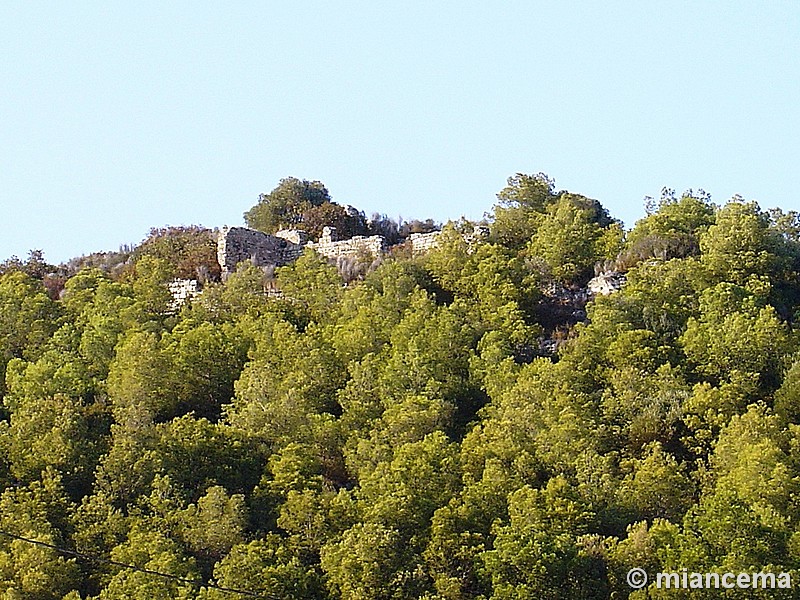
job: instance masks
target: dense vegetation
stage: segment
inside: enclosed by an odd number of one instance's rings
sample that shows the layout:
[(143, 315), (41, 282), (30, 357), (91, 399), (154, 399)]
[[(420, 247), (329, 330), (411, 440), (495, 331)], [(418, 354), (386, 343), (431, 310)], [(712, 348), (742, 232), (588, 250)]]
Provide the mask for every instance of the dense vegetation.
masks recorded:
[[(800, 303), (800, 218), (736, 199), (718, 208), (703, 194), (665, 195), (627, 234), (597, 201), (556, 189), (544, 175), (511, 177), (488, 218), (489, 238), (470, 237), (474, 224), (462, 221), (445, 226), (438, 248), (421, 257), (398, 251), (370, 264), (364, 277), (345, 284), (337, 269), (310, 251), (266, 282), (264, 272), (247, 264), (217, 284), (209, 235), (199, 228), (154, 231), (147, 242), (104, 270), (100, 264), (62, 273), (55, 287), (41, 256), (3, 263), (0, 285), (0, 588), (5, 598), (212, 599), (243, 597), (344, 599), (501, 599), (689, 597), (688, 591), (632, 592), (625, 581), (627, 569), (711, 571), (795, 571), (800, 565), (800, 364), (795, 324)], [(584, 286), (598, 265), (627, 273), (623, 291), (590, 301), (587, 321), (574, 325), (551, 317), (558, 308), (547, 290)], [(309, 197), (278, 220), (275, 199), (265, 195), (247, 218), (267, 229), (307, 222), (317, 226), (330, 199), (324, 186), (291, 180)], [(203, 295), (176, 311), (166, 284), (192, 272), (208, 279)], [(540, 350), (545, 337), (558, 341), (555, 355)], [(333, 218), (357, 217), (329, 206)]]
[(244, 216), (246, 222), (249, 227), (272, 234), (282, 229), (303, 229), (312, 240), (318, 240), (324, 226), (335, 227), (340, 238), (345, 239), (358, 235), (382, 235), (389, 244), (396, 244), (411, 233), (432, 231), (436, 229), (435, 223), (430, 219), (425, 221), (415, 220), (398, 222), (386, 216), (376, 213), (369, 219), (360, 211), (351, 206), (343, 206), (333, 201), (326, 187), (319, 181), (300, 180), (292, 176), (280, 181), (279, 185), (268, 194), (261, 194), (257, 203)]

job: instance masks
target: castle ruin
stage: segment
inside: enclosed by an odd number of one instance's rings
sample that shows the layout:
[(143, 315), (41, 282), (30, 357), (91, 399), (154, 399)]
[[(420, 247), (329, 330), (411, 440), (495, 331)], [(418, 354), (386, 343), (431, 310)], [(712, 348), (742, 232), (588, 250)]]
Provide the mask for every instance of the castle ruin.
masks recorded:
[(319, 254), (328, 258), (353, 257), (366, 253), (378, 257), (386, 251), (385, 237), (379, 235), (369, 236), (356, 236), (343, 240), (338, 240), (335, 227), (324, 227), (318, 243), (310, 242), (305, 245)]
[(272, 235), (244, 227), (224, 227), (219, 230), (217, 241), (217, 255), (223, 279), (235, 270), (237, 265), (242, 261), (249, 260), (256, 266), (283, 266), (296, 260), (308, 248), (327, 258), (354, 257), (366, 254), (379, 256), (386, 251), (386, 243), (383, 236), (357, 236), (339, 241), (334, 227), (325, 227), (319, 241), (315, 242), (308, 241), (306, 232), (299, 230), (281, 230)]

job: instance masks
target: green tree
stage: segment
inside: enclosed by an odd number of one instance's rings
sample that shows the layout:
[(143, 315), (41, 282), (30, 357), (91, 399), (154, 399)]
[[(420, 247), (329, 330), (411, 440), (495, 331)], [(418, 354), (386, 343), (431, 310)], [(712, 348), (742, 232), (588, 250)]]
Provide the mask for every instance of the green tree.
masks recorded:
[(628, 268), (640, 262), (654, 259), (665, 260), (696, 255), (700, 252), (699, 239), (714, 222), (715, 206), (702, 194), (695, 195), (688, 190), (679, 200), (669, 193), (661, 198), (657, 211), (638, 221), (626, 239), (626, 246), (619, 259), (621, 266)]
[[(185, 415), (156, 426), (153, 439), (154, 457), (158, 466), (150, 472), (157, 470), (168, 475), (178, 488), (186, 492), (194, 501), (202, 491), (214, 486), (221, 486), (234, 495), (250, 495), (265, 467), (267, 451), (257, 440), (243, 432), (221, 423), (212, 423), (205, 419), (198, 419), (191, 415)], [(189, 470), (185, 465), (192, 465)]]
[(690, 318), (685, 331), (680, 341), (689, 360), (699, 374), (708, 377), (714, 382), (729, 380), (733, 373), (738, 372), (754, 374), (768, 388), (776, 388), (784, 369), (784, 363), (791, 349), (791, 342), (786, 326), (781, 322), (772, 306), (763, 304), (759, 297), (748, 290), (729, 283), (722, 283), (706, 290), (700, 296), (700, 319)]
[(797, 424), (800, 423), (800, 361), (795, 360), (784, 376), (781, 386), (775, 393), (774, 404), (775, 411), (785, 422)]
[(347, 289), (343, 296), (336, 322), (332, 325), (333, 331), (327, 334), (344, 364), (361, 360), (370, 353), (376, 354), (390, 341), (392, 332), (414, 300), (415, 296), (423, 294), (422, 288), (427, 281), (429, 275), (414, 263), (391, 261), (382, 264), (360, 284)]
[[(681, 418), (684, 404), (690, 395), (691, 389), (677, 369), (668, 364), (661, 365), (656, 369), (643, 369), (638, 365), (627, 365), (621, 364), (607, 369), (608, 386), (602, 395), (601, 408), (603, 412), (602, 419), (609, 437), (608, 444), (630, 456), (638, 455), (641, 449), (651, 443), (674, 444), (683, 429)], [(635, 330), (640, 336), (629, 335), (627, 342), (620, 350), (622, 355), (628, 352), (632, 355), (636, 352), (643, 354), (641, 346), (637, 349), (636, 344), (644, 345), (649, 341), (642, 330)]]
[(220, 276), (220, 270), (216, 254), (216, 239), (211, 230), (198, 226), (181, 226), (176, 227), (152, 228), (148, 236), (134, 251), (132, 256), (134, 260), (138, 260), (141, 256), (148, 255), (168, 261), (174, 268), (175, 277), (187, 279), (198, 279), (204, 282), (208, 280), (218, 280)]
[(120, 342), (114, 360), (111, 365), (108, 378), (108, 388), (115, 420), (128, 429), (135, 429), (145, 427), (158, 420), (169, 419), (175, 415), (178, 404), (176, 389), (175, 373), (172, 369), (172, 357), (165, 352), (155, 334), (138, 331), (133, 331)]
[(260, 268), (245, 260), (237, 266), (237, 270), (229, 275), (223, 284), (209, 284), (204, 289), (202, 295), (184, 309), (187, 318), (216, 323), (250, 320), (256, 320), (264, 314), (275, 314), (287, 318), (295, 316), (289, 304), (268, 296), (268, 290), (273, 289), (274, 281)]
[(115, 355), (116, 346), (125, 330), (133, 324), (134, 302), (131, 287), (121, 284), (103, 281), (98, 287), (92, 303), (85, 308), (75, 321), (81, 331), (79, 351), (86, 362), (89, 373), (99, 380), (105, 380), (108, 376), (110, 365)]
[[(72, 540), (77, 550), (95, 556), (110, 557), (111, 550), (124, 542), (130, 528), (132, 519), (124, 514), (121, 509), (115, 506), (114, 498), (101, 490), (84, 497), (79, 504), (70, 514), (70, 524), (73, 532)], [(89, 565), (86, 569), (86, 580), (83, 590), (89, 589), (98, 590), (101, 586), (100, 582), (109, 574), (108, 570), (94, 565)]]
[(295, 227), (300, 224), (306, 211), (330, 201), (329, 192), (321, 182), (317, 181), (300, 180), (292, 176), (281, 180), (279, 185), (268, 194), (261, 194), (257, 204), (245, 213), (244, 218), (248, 226), (271, 234), (281, 229)]
[(577, 282), (588, 279), (595, 262), (604, 257), (600, 255), (596, 245), (602, 234), (602, 228), (599, 220), (598, 209), (590, 200), (569, 194), (562, 194), (557, 201), (549, 206), (527, 248), (527, 255), (543, 260), (547, 273), (557, 280), (569, 282)]
[[(665, 344), (674, 345), (676, 340), (683, 332), (690, 316), (697, 316), (699, 305), (699, 294), (706, 286), (701, 268), (696, 258), (691, 257), (683, 259), (672, 259), (665, 261), (644, 261), (628, 271), (626, 283), (620, 295), (629, 301), (628, 308), (635, 324), (652, 332)], [(674, 362), (680, 360), (676, 355)]]
[(335, 543), (340, 540), (343, 533), (358, 521), (356, 503), (350, 490), (341, 489), (335, 492), (328, 489), (307, 489), (292, 490), (286, 495), (286, 499), (280, 507), (280, 514), (276, 525), (289, 534), (288, 545), (301, 551), (310, 552), (314, 556), (318, 555), (322, 547), (330, 543)]
[(230, 496), (222, 486), (213, 486), (195, 503), (191, 504), (177, 516), (181, 536), (191, 550), (202, 558), (210, 558), (214, 563), (228, 553), (233, 546), (244, 541), (244, 533), (247, 523), (247, 512), (243, 494)]
[[(214, 576), (218, 585), (230, 588), (245, 590), (266, 597), (279, 598), (287, 600), (324, 599), (326, 595), (319, 572), (312, 566), (306, 564), (286, 546), (285, 540), (274, 534), (268, 534), (265, 538), (247, 543), (237, 544), (226, 557), (217, 564), (214, 571)], [(207, 588), (200, 596), (201, 600), (226, 600), (231, 597), (229, 593)]]
[(351, 435), (345, 450), (348, 462), (354, 472), (362, 475), (373, 471), (380, 462), (392, 459), (395, 449), (407, 443), (418, 442), (435, 431), (444, 431), (449, 429), (455, 408), (452, 403), (419, 395), (411, 395), (385, 408), (381, 417), (372, 423), (368, 439)]
[(397, 449), (393, 458), (381, 463), (369, 474), (362, 477), (360, 489), (356, 492), (361, 520), (345, 532), (338, 541), (331, 540), (321, 548), (321, 565), (327, 576), (331, 590), (340, 593), (343, 598), (416, 598), (432, 588), (431, 581), (422, 568), (422, 553), (427, 543), (430, 521), (436, 510), (447, 503), (459, 489), (459, 481), (456, 449), (441, 432), (434, 432), (418, 442), (407, 443)]
[[(55, 549), (6, 535), (0, 534), (0, 592), (7, 598), (29, 598), (37, 600), (56, 600), (80, 586), (80, 574), (75, 559), (64, 556)], [(66, 545), (65, 533), (61, 530), (66, 524), (63, 516), (68, 510), (57, 479), (53, 477), (52, 472), (44, 475), (43, 480), (33, 482), (28, 486), (20, 488), (9, 488), (0, 495), (0, 529), (5, 532), (52, 546), (62, 547)]]
[(0, 277), (0, 395), (4, 391), (5, 365), (14, 357), (34, 360), (44, 348), (46, 342), (59, 325), (60, 307), (49, 298), (41, 282), (20, 271), (12, 271)]
[(302, 227), (312, 239), (319, 239), (322, 233), (323, 228), (327, 226), (335, 228), (338, 236), (342, 239), (348, 239), (357, 235), (366, 235), (368, 231), (365, 216), (351, 207), (346, 208), (333, 202), (329, 201), (307, 209), (302, 216)]
[[(662, 570), (677, 571), (682, 568), (702, 572), (756, 572), (760, 571), (780, 573), (794, 567), (788, 547), (791, 532), (781, 524), (766, 522), (732, 491), (721, 490), (703, 497), (684, 519), (682, 535), (676, 540), (664, 539), (659, 553), (662, 557)], [(780, 597), (775, 590), (766, 590), (763, 598)]]
[[(520, 346), (535, 336), (536, 330), (531, 323), (541, 296), (540, 285), (540, 275), (530, 262), (517, 255), (517, 253), (499, 244), (467, 242), (463, 232), (452, 226), (444, 228), (438, 239), (437, 246), (425, 256), (423, 263), (446, 293), (452, 294), (465, 310), (470, 312), (469, 320), (478, 321), (483, 328), (502, 331), (515, 345)], [(471, 224), (465, 224), (467, 231)]]
[[(159, 533), (133, 529), (129, 535), (127, 541), (115, 548), (111, 554), (113, 560), (137, 567), (142, 570), (119, 568), (99, 595), (97, 600), (170, 600), (174, 599), (193, 600), (202, 581), (193, 560), (185, 555), (174, 541)], [(157, 571), (180, 579), (170, 579), (145, 572), (141, 570)], [(198, 584), (187, 583), (182, 580), (194, 581)]]
[(327, 321), (337, 306), (342, 294), (343, 282), (335, 267), (331, 265), (322, 257), (311, 250), (307, 249), (299, 259), (292, 264), (279, 268), (277, 276), (277, 284), (287, 300), (298, 308), (298, 313), (306, 319), (320, 323)]
[(298, 332), (290, 323), (274, 318), (265, 318), (259, 324), (255, 336), (255, 347), (251, 352), (251, 359), (245, 366), (241, 376), (235, 385), (235, 398), (227, 410), (227, 421), (233, 426), (269, 442), (281, 445), (309, 438), (315, 416), (325, 413), (336, 414), (340, 411), (336, 398), (336, 390), (343, 385), (346, 374), (320, 328), (311, 327), (304, 333)]
[[(509, 474), (503, 459), (496, 455), (491, 455), (484, 461), (477, 481), (473, 472), (466, 472), (463, 477), (464, 487), (444, 506), (436, 510), (432, 518), (430, 539), (424, 552), (424, 560), (431, 572), (437, 594), (449, 600), (488, 597), (491, 590), (491, 577), (487, 575), (484, 566), (484, 552), (492, 548), (495, 536), (494, 524), (508, 521), (508, 495), (518, 487), (520, 481)], [(462, 463), (475, 458), (469, 447), (469, 441), (462, 444)], [(493, 452), (500, 452), (496, 446)]]
[(753, 512), (759, 515), (761, 522), (772, 526), (790, 519), (794, 522), (800, 515), (793, 500), (800, 491), (800, 478), (787, 451), (787, 433), (780, 428), (780, 420), (763, 406), (751, 405), (745, 414), (734, 416), (719, 435), (711, 461), (717, 491), (732, 492), (750, 507)]
[(126, 509), (140, 496), (148, 494), (154, 477), (159, 469), (159, 458), (155, 449), (157, 437), (153, 426), (146, 424), (133, 428), (112, 423), (110, 448), (101, 460), (96, 471), (95, 492), (110, 501), (116, 509)]
[(681, 466), (675, 458), (664, 450), (660, 443), (656, 442), (647, 447), (645, 456), (641, 459), (633, 459), (623, 462), (622, 468), (628, 472), (618, 489), (618, 502), (634, 516), (633, 521), (645, 519), (651, 522), (656, 519), (664, 519), (679, 523), (686, 511), (693, 503), (693, 486)]
[(380, 522), (398, 529), (407, 538), (425, 538), (433, 513), (449, 501), (460, 487), (456, 447), (450, 443), (442, 432), (437, 431), (430, 434), (420, 441), (407, 443), (397, 449), (391, 460), (380, 463), (375, 470), (362, 479), (360, 489), (357, 493), (366, 521)]
[(198, 416), (215, 420), (219, 418), (222, 405), (230, 402), (233, 396), (235, 381), (239, 376), (246, 361), (250, 342), (247, 335), (243, 335), (240, 328), (229, 324), (193, 323), (189, 321), (182, 321), (170, 333), (162, 338), (163, 353), (171, 359), (178, 404), (177, 413), (193, 412)]
[(11, 473), (21, 481), (29, 482), (37, 478), (45, 468), (51, 467), (59, 470), (70, 493), (78, 497), (86, 492), (98, 459), (104, 450), (109, 418), (107, 410), (100, 404), (95, 402), (94, 385), (82, 360), (72, 350), (51, 348), (33, 363), (14, 358), (9, 364), (7, 379), (9, 391), (3, 401), (11, 413), (9, 421), (0, 424), (3, 433), (0, 443), (9, 462)]
[(580, 389), (571, 378), (571, 364), (559, 361), (555, 366), (548, 360), (538, 359), (522, 368), (510, 387), (493, 394), (491, 401), (481, 412), (481, 427), (473, 429), (463, 443), (476, 455), (469, 460), (478, 464), (493, 456), (501, 457), (508, 470), (508, 476), (516, 479), (519, 485), (538, 482), (542, 469), (546, 468), (558, 473), (573, 473), (577, 463), (587, 452), (593, 453), (598, 450), (601, 439), (598, 407), (593, 397)]
[(536, 231), (548, 206), (557, 198), (554, 188), (554, 180), (542, 173), (531, 175), (518, 173), (508, 179), (506, 187), (497, 194), (498, 204), (494, 206), (491, 228), (492, 238), (502, 245), (517, 250), (524, 248)]
[(396, 530), (378, 523), (358, 523), (344, 533), (340, 541), (324, 546), (321, 553), (321, 565), (332, 593), (343, 600), (387, 600), (395, 598), (419, 598), (426, 589), (426, 576), (413, 568), (413, 555), (409, 558), (409, 552)]
[(755, 202), (732, 201), (717, 212), (715, 222), (700, 238), (700, 245), (702, 252), (702, 263), (716, 281), (728, 281), (744, 287), (751, 275), (761, 276), (776, 275), (786, 267), (786, 260), (782, 253), (782, 243), (779, 235), (771, 229), (768, 215), (762, 212)]
[(606, 598), (607, 592), (603, 579), (592, 574), (593, 564), (600, 559), (588, 552), (584, 545), (593, 516), (564, 478), (558, 477), (549, 481), (546, 487), (540, 490), (525, 486), (509, 496), (509, 523), (497, 526), (494, 548), (484, 554), (485, 567), (492, 579), (493, 599), (558, 598)]
[(30, 481), (38, 476), (46, 467), (53, 467), (64, 473), (71, 491), (79, 495), (84, 492), (103, 447), (91, 430), (91, 418), (84, 406), (68, 397), (58, 395), (40, 400), (33, 405), (27, 404), (13, 415), (9, 426), (0, 428), (5, 438), (2, 443), (13, 475), (21, 481)]

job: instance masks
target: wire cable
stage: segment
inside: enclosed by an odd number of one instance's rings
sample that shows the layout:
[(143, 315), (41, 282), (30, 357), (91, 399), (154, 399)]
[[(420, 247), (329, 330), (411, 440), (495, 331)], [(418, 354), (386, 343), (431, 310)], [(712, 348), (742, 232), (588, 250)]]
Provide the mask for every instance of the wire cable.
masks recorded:
[(52, 549), (60, 553), (91, 561), (109, 564), (123, 568), (180, 582), (190, 584), (196, 587), (204, 587), (228, 593), (268, 600), (281, 600), (275, 595), (265, 595), (245, 590), (221, 586), (211, 583), (206, 583), (202, 580), (190, 579), (121, 562), (64, 548), (45, 542), (10, 533), (6, 531), (0, 530), (1, 535), (35, 545)]

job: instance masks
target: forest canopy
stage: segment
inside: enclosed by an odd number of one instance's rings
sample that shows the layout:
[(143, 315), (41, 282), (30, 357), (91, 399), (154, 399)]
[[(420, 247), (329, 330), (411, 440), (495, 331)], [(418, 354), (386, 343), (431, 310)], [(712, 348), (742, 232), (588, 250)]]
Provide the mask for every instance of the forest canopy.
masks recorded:
[[(412, 231), (434, 231), (432, 220), (403, 224), (336, 204), (322, 182), (286, 178), (245, 214), (248, 225), (266, 232), (303, 227), (313, 239), (328, 225), (347, 235), (383, 234), (394, 247), (383, 256), (362, 257), (359, 264), (335, 264), (309, 250), (291, 265), (265, 270), (244, 262), (222, 282), (211, 231), (200, 227), (154, 229), (139, 247), (52, 267), (39, 252), (0, 264), (0, 592), (9, 598), (62, 599), (263, 598), (483, 600), (705, 597), (698, 591), (631, 589), (625, 576), (633, 567), (655, 572), (787, 572), (797, 581), (800, 556), (800, 348), (794, 326), (800, 312), (800, 216), (738, 198), (717, 206), (705, 192), (665, 193), (628, 232), (597, 200), (561, 190), (544, 173), (511, 176), (484, 222), (451, 221), (427, 253), (412, 252), (400, 242)], [(203, 293), (177, 306), (168, 286), (175, 278), (201, 279)], [(623, 283), (616, 293), (591, 294), (585, 286), (596, 274), (613, 272)], [(791, 590), (748, 590), (753, 598), (794, 597)]]

